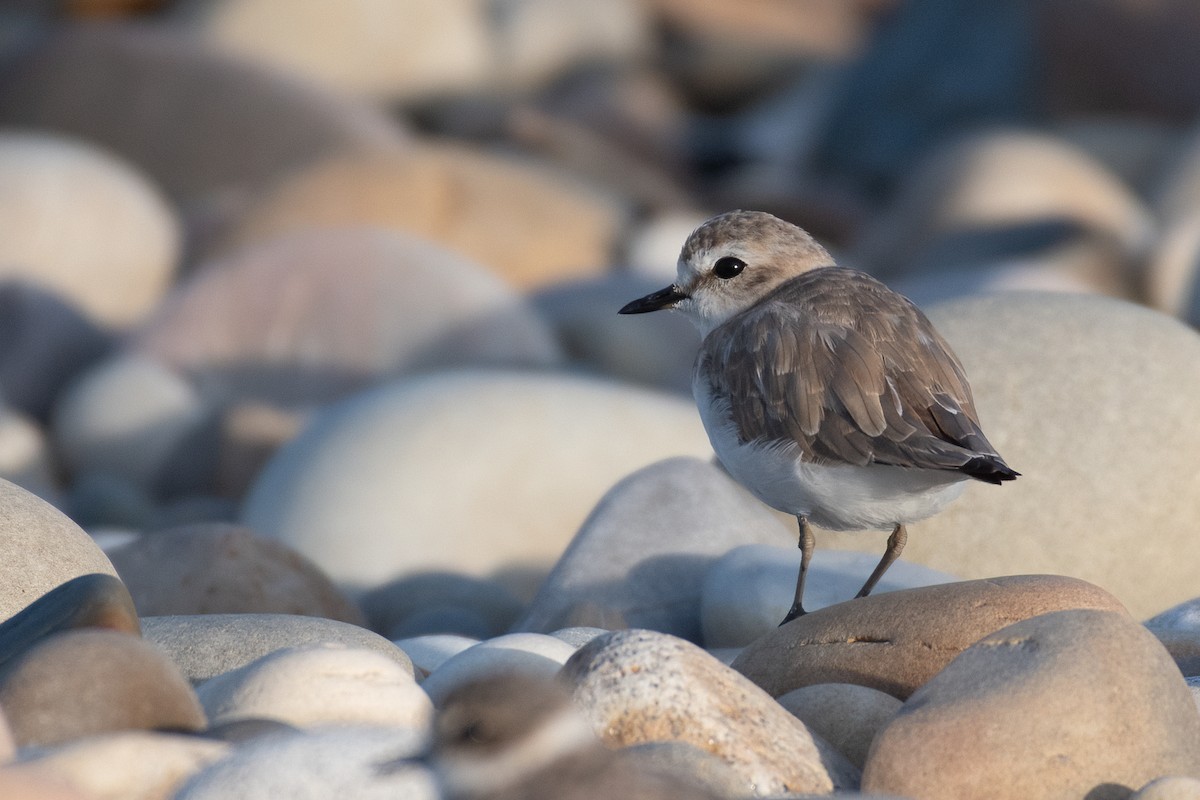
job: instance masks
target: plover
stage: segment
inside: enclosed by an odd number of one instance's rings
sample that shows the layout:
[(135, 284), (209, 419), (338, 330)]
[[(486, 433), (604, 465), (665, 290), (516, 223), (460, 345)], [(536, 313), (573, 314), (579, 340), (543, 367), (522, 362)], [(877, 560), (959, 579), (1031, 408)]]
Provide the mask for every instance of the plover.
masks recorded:
[(693, 393), (712, 446), (727, 471), (763, 502), (798, 518), (801, 559), (793, 604), (783, 623), (805, 614), (802, 603), (805, 578), (815, 545), (809, 522), (834, 530), (891, 530), (885, 553), (856, 596), (865, 597), (900, 554), (907, 540), (906, 524), (932, 516), (960, 494), (968, 478), (998, 484), (1018, 477), (987, 440), (980, 426), (966, 375), (947, 343), (915, 304), (864, 273), (835, 266), (831, 255), (804, 230), (764, 212), (734, 211), (711, 218), (694, 231), (681, 249), (675, 284), (625, 305), (622, 315), (678, 308), (691, 318), (703, 335), (693, 374)]
[(450, 800), (589, 800), (615, 797), (621, 800), (717, 800), (717, 795), (683, 776), (673, 776), (634, 765), (603, 745), (581, 713), (573, 706), (567, 689), (553, 680), (516, 673), (502, 673), (462, 685), (448, 695), (435, 720), (429, 760), (444, 796)]

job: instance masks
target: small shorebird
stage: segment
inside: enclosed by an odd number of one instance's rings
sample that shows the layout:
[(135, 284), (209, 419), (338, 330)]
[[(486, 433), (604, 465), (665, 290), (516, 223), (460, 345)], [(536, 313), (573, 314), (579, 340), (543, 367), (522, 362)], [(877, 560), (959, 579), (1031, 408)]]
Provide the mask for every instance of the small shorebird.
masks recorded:
[(900, 554), (907, 540), (906, 524), (932, 516), (960, 494), (967, 478), (996, 484), (1017, 478), (981, 431), (965, 372), (945, 341), (913, 303), (862, 272), (834, 266), (830, 254), (801, 229), (764, 212), (734, 211), (707, 220), (688, 238), (679, 257), (676, 284), (625, 305), (619, 313), (632, 314), (674, 308), (686, 312), (704, 335), (693, 373), (693, 392), (713, 449), (728, 472), (767, 505), (798, 517), (801, 557), (794, 602), (783, 623), (803, 615), (804, 582), (815, 544), (808, 521), (833, 530), (891, 529), (885, 553), (857, 596), (865, 597)]
[(644, 800), (718, 800), (718, 795), (684, 776), (661, 773), (634, 763), (603, 746), (582, 714), (572, 704), (568, 690), (553, 680), (514, 673), (503, 673), (465, 684), (449, 694), (435, 719), (429, 760), (445, 797), (449, 800)]

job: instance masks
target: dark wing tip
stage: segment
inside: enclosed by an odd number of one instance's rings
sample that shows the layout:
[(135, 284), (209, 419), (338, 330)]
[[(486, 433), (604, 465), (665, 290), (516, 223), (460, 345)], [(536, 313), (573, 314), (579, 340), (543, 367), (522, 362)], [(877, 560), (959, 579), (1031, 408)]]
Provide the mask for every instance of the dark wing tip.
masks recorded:
[(1004, 482), (1014, 480), (1021, 474), (1012, 469), (997, 456), (981, 455), (972, 458), (962, 465), (959, 470), (973, 478), (985, 482), (998, 485)]

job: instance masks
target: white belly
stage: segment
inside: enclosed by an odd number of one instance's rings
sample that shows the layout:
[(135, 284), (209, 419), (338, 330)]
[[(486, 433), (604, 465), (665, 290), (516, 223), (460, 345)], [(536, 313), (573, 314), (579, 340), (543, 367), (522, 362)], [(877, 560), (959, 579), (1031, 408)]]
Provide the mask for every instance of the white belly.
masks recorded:
[(795, 445), (773, 446), (739, 443), (736, 429), (729, 417), (727, 403), (714, 402), (706, 390), (697, 383), (694, 391), (702, 420), (716, 454), (729, 473), (763, 502), (783, 512), (806, 517), (815, 524), (831, 530), (889, 530), (897, 524), (917, 521), (934, 515), (962, 493), (967, 476), (957, 472), (885, 466), (820, 465), (801, 462)]

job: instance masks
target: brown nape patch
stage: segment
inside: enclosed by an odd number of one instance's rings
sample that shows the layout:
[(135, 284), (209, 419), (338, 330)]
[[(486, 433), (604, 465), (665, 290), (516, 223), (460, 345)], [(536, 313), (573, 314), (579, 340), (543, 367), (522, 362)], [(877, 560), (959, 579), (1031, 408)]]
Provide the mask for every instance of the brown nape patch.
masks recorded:
[(801, 228), (764, 212), (739, 210), (724, 213), (711, 218), (694, 231), (682, 247), (681, 260), (690, 261), (699, 253), (716, 249), (732, 241), (760, 242), (773, 241), (779, 250), (789, 252), (793, 257), (798, 256), (820, 260), (832, 265), (833, 261), (826, 250)]

